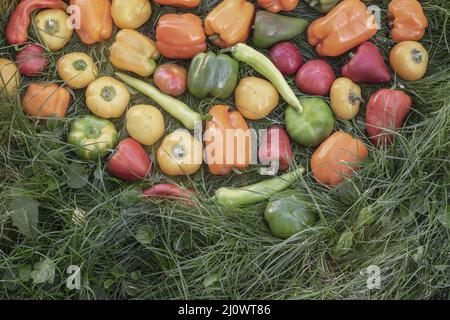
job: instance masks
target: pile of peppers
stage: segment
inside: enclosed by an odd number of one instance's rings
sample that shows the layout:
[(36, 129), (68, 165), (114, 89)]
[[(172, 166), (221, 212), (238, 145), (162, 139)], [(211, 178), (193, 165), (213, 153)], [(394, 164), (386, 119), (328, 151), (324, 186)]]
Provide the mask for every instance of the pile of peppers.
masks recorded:
[[(404, 81), (417, 81), (426, 75), (429, 52), (419, 43), (429, 25), (418, 0), (392, 0), (387, 9), (393, 47), (388, 60), (370, 40), (377, 32), (373, 16), (361, 0), (306, 0), (311, 9), (323, 13), (320, 18), (310, 21), (292, 13), (299, 7), (299, 0), (222, 0), (202, 19), (188, 10), (199, 6), (202, 0), (153, 0), (158, 5), (183, 8), (182, 13), (163, 13), (154, 25), (154, 39), (136, 30), (148, 23), (154, 13), (150, 0), (70, 0), (70, 8), (63, 0), (21, 0), (11, 14), (6, 31), (7, 43), (22, 49), (14, 61), (0, 57), (0, 93), (12, 96), (19, 94), (23, 76), (36, 79), (49, 67), (48, 52), (58, 53), (75, 34), (66, 21), (75, 21), (80, 25), (75, 30), (79, 41), (88, 46), (110, 39), (109, 61), (116, 72), (99, 76), (98, 58), (82, 52), (72, 52), (58, 58), (56, 70), (61, 80), (50, 83), (37, 80), (28, 84), (22, 98), (24, 113), (43, 124), (51, 118), (66, 119), (70, 124), (67, 140), (75, 155), (84, 161), (96, 163), (106, 158), (106, 169), (116, 180), (149, 182), (152, 171), (158, 170), (170, 177), (193, 175), (200, 171), (206, 161), (210, 173), (219, 176), (249, 172), (256, 168), (253, 160), (259, 160), (259, 174), (274, 176), (252, 185), (218, 189), (212, 199), (222, 206), (233, 208), (269, 200), (264, 216), (272, 235), (286, 239), (317, 224), (317, 215), (309, 195), (301, 192), (283, 192), (300, 180), (306, 169), (297, 166), (291, 141), (311, 150), (310, 170), (317, 183), (332, 188), (353, 177), (368, 158), (370, 149), (362, 140), (342, 131), (335, 131), (335, 117), (345, 121), (353, 120), (366, 103), (366, 132), (374, 147), (389, 148), (412, 108), (413, 101), (407, 93), (394, 87), (380, 89), (365, 100), (359, 83), (389, 84), (394, 73)], [(171, 200), (187, 206), (196, 206), (199, 192), (171, 183), (151, 184), (141, 195), (153, 201)], [(282, 103), (285, 107), (285, 126), (273, 125), (259, 139), (259, 149), (252, 148), (258, 137), (252, 134), (252, 122), (267, 118)], [(71, 90), (84, 90), (87, 115), (71, 119)], [(306, 31), (308, 44), (315, 48), (318, 59), (304, 63), (302, 54), (292, 41)], [(338, 77), (322, 57), (349, 56)], [(177, 120), (185, 128), (166, 133), (166, 113)], [(27, 45), (32, 18), (37, 27), (40, 44)], [(318, 95), (299, 97), (291, 87), (288, 77), (293, 76), (300, 90)], [(255, 70), (259, 77), (241, 77), (244, 65)], [(130, 105), (138, 93), (149, 104)], [(150, 151), (155, 146), (156, 165), (151, 161)], [(189, 94), (189, 105), (177, 98)], [(172, 62), (158, 66), (161, 56)], [(124, 118), (122, 129), (113, 119)], [(259, 49), (272, 49), (270, 58)], [(195, 136), (196, 129), (203, 131), (203, 136)], [(329, 95), (330, 104), (320, 95)], [(113, 34), (114, 24), (121, 30)], [(207, 50), (215, 45), (219, 50)]]

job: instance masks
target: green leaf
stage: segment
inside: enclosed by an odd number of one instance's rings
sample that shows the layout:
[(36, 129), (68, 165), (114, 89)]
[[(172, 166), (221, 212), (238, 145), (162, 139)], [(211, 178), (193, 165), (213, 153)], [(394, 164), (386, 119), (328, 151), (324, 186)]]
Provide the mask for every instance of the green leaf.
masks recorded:
[(115, 282), (116, 281), (112, 279), (108, 279), (104, 281), (104, 288), (107, 289), (111, 288), (114, 284)]
[(36, 284), (44, 283), (48, 282), (52, 284), (53, 284), (55, 276), (55, 265), (52, 260), (48, 259), (50, 258), (44, 258), (46, 259), (42, 259), (34, 266), (34, 270), (31, 273), (31, 278), (33, 279), (33, 283)]
[(38, 221), (39, 206), (37, 202), (32, 198), (28, 196), (20, 196), (13, 199), (11, 203), (11, 210), (10, 215), (12, 219), (13, 225), (18, 228), (19, 232), (28, 237), (32, 237), (36, 234)]
[(30, 266), (26, 266), (19, 269), (19, 277), (23, 282), (27, 282), (32, 279), (31, 278), (32, 271)]
[(349, 230), (348, 230), (343, 233), (342, 234), (337, 243), (335, 249), (335, 255), (339, 257), (341, 257), (345, 255), (351, 250), (353, 242), (353, 233)]
[(375, 215), (372, 208), (369, 206), (362, 209), (359, 214), (356, 222), (356, 226), (359, 228), (365, 226), (365, 225), (369, 225), (373, 223), (375, 219)]
[(144, 225), (139, 228), (135, 236), (136, 240), (141, 244), (145, 246), (151, 245), (153, 242), (156, 236), (154, 230), (151, 226), (147, 225)]
[(193, 240), (190, 234), (186, 233), (184, 233), (174, 240), (173, 245), (174, 250), (180, 252), (185, 250), (192, 249), (194, 245)]
[(88, 182), (88, 175), (86, 170), (84, 166), (83, 166), (79, 164), (75, 163), (71, 165), (66, 173), (66, 182), (69, 187), (73, 189), (80, 189), (86, 186)]
[(213, 286), (219, 279), (219, 277), (216, 273), (205, 278), (203, 282), (203, 286), (206, 288)]

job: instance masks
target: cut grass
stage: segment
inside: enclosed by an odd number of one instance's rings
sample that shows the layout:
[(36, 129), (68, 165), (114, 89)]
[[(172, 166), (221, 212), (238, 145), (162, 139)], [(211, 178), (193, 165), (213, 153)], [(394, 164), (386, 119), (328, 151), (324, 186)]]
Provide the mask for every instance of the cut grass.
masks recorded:
[[(450, 90), (449, 2), (444, 0), (422, 1), (430, 26), (422, 43), (430, 52), (430, 65), (425, 79), (412, 83), (396, 82), (414, 98), (414, 109), (393, 145), (384, 149), (370, 148), (370, 159), (352, 180), (333, 190), (317, 185), (309, 173), (293, 187), (311, 193), (320, 221), (316, 226), (284, 241), (271, 236), (263, 220), (264, 203), (232, 211), (218, 207), (209, 199), (219, 187), (245, 185), (262, 179), (254, 170), (226, 177), (213, 177), (204, 166), (198, 174), (188, 178), (170, 179), (161, 174), (157, 168), (147, 181), (133, 185), (117, 181), (104, 172), (104, 163), (84, 163), (75, 158), (65, 139), (70, 121), (87, 113), (82, 91), (77, 91), (63, 126), (53, 131), (23, 115), (19, 94), (11, 99), (3, 97), (0, 103), (0, 207), (0, 297), (33, 299), (170, 298), (315, 299), (413, 299), (450, 299), (450, 246), (449, 229), (444, 226), (442, 217), (449, 214), (449, 174)], [(135, 190), (154, 183), (176, 181), (201, 193), (198, 207), (189, 209), (173, 203), (140, 201), (135, 195)], [(11, 200), (24, 194), (39, 202), (38, 234), (34, 237), (23, 237), (11, 223)], [(59, 81), (54, 64), (63, 53), (81, 50), (92, 54), (103, 75), (112, 75), (113, 69), (108, 62), (108, 47), (112, 40), (90, 47), (83, 46), (76, 35), (62, 52), (48, 54), (51, 61), (49, 70), (40, 80)], [(50, 259), (57, 270), (53, 283), (33, 283), (28, 273), (44, 258)], [(4, 34), (8, 16), (15, 4), (3, 0), (0, 4), (0, 56), (14, 58), (14, 49), (6, 45)], [(361, 138), (370, 146), (364, 130), (364, 109), (355, 121), (337, 121), (336, 130), (343, 130)], [(66, 270), (69, 265), (81, 266), (82, 289), (78, 291), (66, 289)], [(368, 290), (366, 268), (372, 265), (381, 267), (381, 290)], [(233, 105), (233, 101), (198, 100), (186, 95), (181, 99), (200, 112), (205, 114), (211, 105), (221, 102)], [(386, 24), (373, 39), (387, 58), (391, 44)], [(251, 123), (252, 127), (263, 128), (273, 123), (283, 123), (283, 104), (266, 120)], [(353, 240), (347, 253), (339, 256), (335, 247), (344, 232), (351, 232)], [(295, 146), (295, 162), (306, 167), (313, 150)], [(316, 55), (303, 34), (295, 40), (308, 60)], [(155, 22), (162, 11), (154, 6), (153, 20), (140, 30), (154, 38)], [(295, 13), (312, 20), (320, 15), (302, 3)], [(218, 1), (204, 1), (194, 12), (204, 17)], [(365, 100), (381, 86), (362, 86)], [(167, 133), (181, 125), (166, 115)], [(80, 164), (85, 171), (73, 181), (74, 164)], [(343, 57), (330, 60), (337, 71), (347, 58)], [(132, 103), (153, 103), (141, 95), (135, 95)], [(256, 75), (248, 66), (241, 66), (241, 76)], [(74, 211), (85, 215), (83, 222), (73, 221)], [(370, 1), (385, 9), (388, 1)], [(115, 122), (125, 136), (122, 119)], [(21, 92), (32, 79), (24, 79)], [(72, 188), (81, 179), (81, 189)], [(153, 159), (155, 149), (149, 149)], [(38, 41), (32, 32), (32, 41)]]

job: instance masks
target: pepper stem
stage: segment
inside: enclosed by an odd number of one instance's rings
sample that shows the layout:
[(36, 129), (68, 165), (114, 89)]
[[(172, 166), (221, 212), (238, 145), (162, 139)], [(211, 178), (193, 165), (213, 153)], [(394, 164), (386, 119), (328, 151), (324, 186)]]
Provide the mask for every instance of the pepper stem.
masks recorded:
[(423, 58), (422, 52), (414, 48), (411, 52), (411, 56), (414, 63), (419, 64), (422, 62)]
[(116, 96), (116, 90), (111, 86), (104, 86), (106, 87), (102, 88), (100, 95), (106, 102), (110, 102), (113, 101)]

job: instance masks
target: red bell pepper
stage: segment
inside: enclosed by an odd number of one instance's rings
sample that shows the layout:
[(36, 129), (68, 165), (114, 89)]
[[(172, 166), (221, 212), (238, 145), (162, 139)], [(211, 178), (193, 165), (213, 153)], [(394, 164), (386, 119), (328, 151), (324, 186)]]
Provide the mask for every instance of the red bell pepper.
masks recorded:
[(111, 175), (120, 179), (128, 181), (138, 181), (143, 179), (150, 173), (152, 164), (150, 159), (147, 153), (141, 144), (131, 138), (126, 139), (121, 141), (117, 147), (115, 152), (108, 161), (107, 167)]
[(406, 117), (411, 110), (412, 100), (407, 94), (399, 90), (387, 89), (382, 89), (372, 94), (367, 106), (366, 115), (366, 130), (373, 144), (379, 146), (388, 145), (392, 143), (393, 139), (392, 131), (401, 127), (402, 127)]
[(289, 164), (293, 161), (293, 155), (288, 135), (285, 130), (285, 129), (278, 125), (275, 125), (269, 128), (268, 128), (260, 144), (258, 154), (260, 162), (265, 165), (270, 163), (272, 161), (279, 161), (279, 168), (282, 172), (289, 168)]
[(48, 65), (49, 61), (45, 55), (44, 50), (41, 46), (31, 44), (24, 49), (16, 55), (16, 64), (18, 68), (21, 75), (32, 77), (41, 75)]
[(64, 1), (60, 0), (22, 0), (16, 7), (9, 19), (6, 31), (6, 39), (10, 45), (15, 45), (22, 44), (26, 42), (28, 38), (28, 28), (30, 24), (31, 20), (31, 15), (35, 10), (48, 8), (51, 9), (60, 9), (66, 11), (67, 5)]
[(181, 188), (176, 185), (172, 184), (159, 184), (151, 187), (145, 190), (144, 191), (144, 196), (150, 199), (156, 198), (167, 199), (171, 200), (180, 201), (189, 206), (194, 206), (195, 202), (193, 198), (196, 194), (195, 192), (189, 189)]

